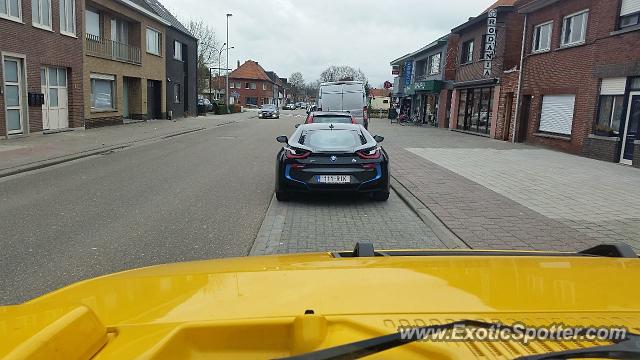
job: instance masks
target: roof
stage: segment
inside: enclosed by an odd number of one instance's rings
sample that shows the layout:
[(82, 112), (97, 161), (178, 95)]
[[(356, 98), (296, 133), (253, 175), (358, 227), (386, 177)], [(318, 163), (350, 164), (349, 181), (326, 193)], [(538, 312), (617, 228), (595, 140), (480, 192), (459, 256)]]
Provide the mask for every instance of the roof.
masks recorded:
[(235, 70), (230, 73), (229, 76), (230, 78), (245, 79), (250, 79), (261, 80), (272, 81), (270, 77), (266, 73), (264, 69), (260, 66), (258, 62), (252, 60), (248, 60)]
[(477, 24), (484, 21), (487, 17), (488, 10), (497, 9), (498, 12), (502, 12), (512, 10), (517, 0), (498, 0), (492, 5), (484, 11), (479, 15), (475, 17), (471, 18), (466, 22), (456, 27), (451, 30), (452, 33), (457, 33), (462, 31), (468, 28), (473, 25)]
[(372, 97), (388, 97), (391, 95), (391, 91), (390, 91), (386, 89), (371, 88), (370, 90), (369, 88), (369, 96)]
[(281, 87), (285, 86), (284, 85), (284, 84), (275, 72), (271, 71), (266, 71), (267, 76), (271, 79), (272, 82)]
[(531, 0), (527, 1), (523, 0), (519, 0), (516, 4), (518, 8), (519, 13), (524, 13), (524, 14), (533, 12), (555, 3), (560, 0)]
[(170, 26), (187, 35), (195, 39), (195, 37), (178, 19), (157, 0), (132, 0), (132, 1), (145, 3), (149, 7), (157, 14), (165, 20), (170, 23)]
[(391, 65), (398, 65), (400, 64), (405, 60), (409, 58), (410, 58), (413, 53), (409, 53), (402, 56), (401, 57), (391, 61), (390, 64)]
[(144, 0), (115, 0), (134, 10), (141, 14), (142, 14), (161, 23), (165, 25), (170, 25), (170, 23), (166, 20), (160, 16), (153, 10), (150, 7)]

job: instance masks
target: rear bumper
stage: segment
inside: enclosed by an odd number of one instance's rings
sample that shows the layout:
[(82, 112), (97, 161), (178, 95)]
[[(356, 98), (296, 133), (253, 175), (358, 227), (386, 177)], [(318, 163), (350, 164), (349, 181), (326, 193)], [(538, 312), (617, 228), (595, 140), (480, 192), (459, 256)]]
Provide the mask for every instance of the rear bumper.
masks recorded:
[[(350, 192), (361, 193), (385, 191), (389, 191), (389, 173), (386, 164), (378, 164), (375, 170), (375, 174), (372, 174), (361, 181), (357, 180), (361, 176), (355, 173), (332, 171), (331, 170), (320, 173), (313, 173), (308, 178), (303, 180), (292, 174), (291, 165), (285, 165), (282, 171), (282, 175), (279, 180), (278, 191), (313, 193), (330, 192)], [(317, 176), (323, 174), (330, 174), (349, 175), (353, 178), (352, 183), (346, 184), (323, 184), (317, 182)]]

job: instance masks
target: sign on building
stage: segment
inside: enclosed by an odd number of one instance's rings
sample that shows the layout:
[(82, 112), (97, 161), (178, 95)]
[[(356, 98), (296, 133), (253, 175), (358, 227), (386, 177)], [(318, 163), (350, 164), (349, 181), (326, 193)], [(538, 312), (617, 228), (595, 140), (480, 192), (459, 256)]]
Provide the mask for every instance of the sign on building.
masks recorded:
[(487, 34), (485, 35), (484, 64), (484, 69), (483, 73), (484, 77), (492, 77), (492, 61), (495, 56), (496, 44), (496, 36), (497, 14), (497, 9), (493, 9), (489, 11), (487, 21)]
[(400, 73), (400, 69), (399, 65), (393, 65), (392, 68), (392, 75), (399, 75)]
[(411, 82), (413, 67), (413, 61), (409, 60), (408, 59), (405, 63), (404, 72), (404, 76), (405, 84), (406, 86), (410, 86)]

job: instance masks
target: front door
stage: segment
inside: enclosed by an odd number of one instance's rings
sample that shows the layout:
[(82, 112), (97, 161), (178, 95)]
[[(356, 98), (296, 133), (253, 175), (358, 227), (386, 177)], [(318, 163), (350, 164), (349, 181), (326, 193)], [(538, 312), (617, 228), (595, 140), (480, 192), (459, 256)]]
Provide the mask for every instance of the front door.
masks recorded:
[[(633, 152), (634, 146), (634, 141), (640, 139), (640, 92), (630, 92), (630, 98), (626, 120), (623, 134), (621, 156), (620, 162), (622, 163), (631, 165), (634, 154)], [(635, 154), (635, 156), (640, 156), (640, 154)]]
[(43, 120), (43, 130), (51, 130), (69, 128), (68, 113), (68, 101), (67, 78), (67, 72), (65, 68), (43, 67), (41, 70), (41, 90), (45, 97), (45, 102), (42, 106)]
[(147, 113), (148, 119), (159, 119), (161, 110), (161, 81), (147, 80)]
[(4, 80), (5, 106), (7, 126), (7, 134), (19, 134), (23, 132), (23, 103), (24, 105), (22, 63), (20, 59), (6, 57), (4, 60)]

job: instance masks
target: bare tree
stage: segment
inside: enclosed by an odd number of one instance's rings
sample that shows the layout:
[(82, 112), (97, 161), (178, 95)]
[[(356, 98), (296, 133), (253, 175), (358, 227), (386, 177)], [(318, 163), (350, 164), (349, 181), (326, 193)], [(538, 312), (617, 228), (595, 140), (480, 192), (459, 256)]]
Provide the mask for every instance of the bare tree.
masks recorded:
[(218, 59), (218, 52), (220, 48), (214, 29), (207, 24), (204, 20), (190, 20), (187, 25), (188, 29), (198, 40), (198, 52), (197, 67), (198, 79), (197, 83), (198, 93), (200, 94), (209, 89), (209, 69), (214, 63), (217, 67)]
[(289, 78), (288, 83), (290, 87), (290, 88), (294, 95), (299, 96), (303, 95), (305, 90), (304, 88), (305, 86), (305, 82), (302, 73), (298, 72), (293, 72)]
[(365, 88), (368, 94), (369, 87), (369, 83), (367, 77), (361, 69), (357, 69), (347, 65), (337, 66), (332, 65), (323, 71), (320, 76), (320, 81), (325, 82), (329, 82), (345, 80), (363, 81)]

